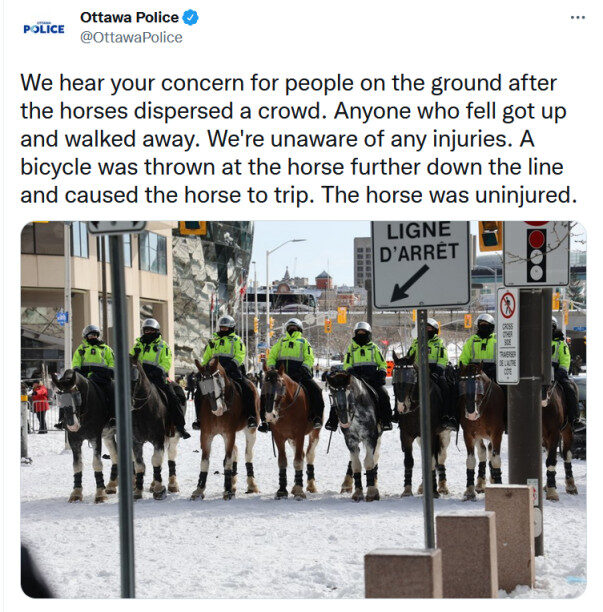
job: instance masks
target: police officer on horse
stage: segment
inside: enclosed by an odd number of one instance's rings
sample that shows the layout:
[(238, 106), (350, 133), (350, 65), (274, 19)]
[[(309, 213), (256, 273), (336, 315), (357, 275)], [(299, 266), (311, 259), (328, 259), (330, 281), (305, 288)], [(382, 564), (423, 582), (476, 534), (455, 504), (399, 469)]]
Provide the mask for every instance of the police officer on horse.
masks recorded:
[(142, 334), (136, 341), (130, 352), (141, 363), (146, 374), (150, 381), (164, 393), (167, 399), (168, 407), (168, 412), (177, 430), (183, 439), (188, 439), (190, 435), (185, 428), (184, 408), (167, 377), (172, 364), (172, 353), (166, 342), (162, 339), (160, 326), (157, 320), (150, 318), (143, 321), (142, 328)]
[(567, 418), (572, 430), (576, 431), (583, 428), (583, 423), (579, 417), (578, 399), (576, 395), (575, 387), (571, 382), (568, 375), (571, 359), (570, 351), (562, 331), (558, 329), (558, 324), (557, 320), (554, 316), (552, 319), (552, 364), (554, 371), (554, 380), (562, 387), (565, 397), (565, 402), (567, 409)]
[(483, 313), (478, 316), (476, 323), (477, 328), (476, 333), (469, 338), (464, 345), (459, 360), (460, 365), (468, 365), (472, 363), (482, 364), (482, 369), (489, 378), (496, 381), (496, 350), (497, 338), (494, 332), (495, 326), (494, 318), (489, 314)]
[(110, 426), (115, 426), (115, 404), (113, 383), (114, 367), (114, 355), (112, 349), (100, 339), (100, 328), (96, 325), (92, 324), (85, 327), (82, 332), (83, 342), (77, 347), (72, 360), (72, 369), (78, 372), (96, 384), (102, 391), (105, 397), (109, 411), (109, 422)]
[[(343, 368), (362, 380), (376, 392), (378, 399), (377, 405), (378, 419), (383, 431), (388, 431), (392, 429), (392, 412), (390, 398), (385, 388), (387, 365), (380, 350), (372, 340), (372, 330), (370, 324), (366, 322), (358, 322), (354, 328), (354, 335), (345, 355)], [(338, 419), (335, 407), (331, 406), (329, 418), (324, 428), (334, 432), (338, 426)]]
[(219, 319), (218, 324), (219, 329), (208, 343), (203, 355), (202, 365), (206, 366), (213, 357), (217, 357), (226, 374), (239, 385), (242, 396), (243, 404), (247, 417), (247, 427), (252, 428), (257, 427), (255, 408), (255, 396), (249, 386), (252, 382), (246, 379), (244, 362), (246, 354), (246, 348), (241, 338), (235, 332), (235, 321), (231, 316), (225, 315)]
[[(428, 360), (431, 377), (438, 386), (442, 396), (442, 405), (441, 424), (444, 429), (449, 429), (454, 431), (458, 429), (458, 422), (456, 416), (454, 389), (448, 381), (445, 375), (448, 359), (447, 349), (444, 342), (439, 335), (440, 328), (438, 322), (432, 318), (428, 318), (426, 324), (426, 332), (428, 340)], [(407, 358), (416, 361), (418, 348), (418, 339), (414, 339), (407, 354)]]
[[(314, 429), (320, 429), (322, 425), (322, 420), (324, 409), (324, 402), (321, 389), (313, 378), (312, 373), (314, 362), (314, 354), (311, 346), (307, 339), (303, 337), (303, 324), (299, 319), (293, 318), (286, 321), (285, 328), (286, 334), (280, 338), (270, 350), (267, 364), (269, 368), (284, 366), (287, 375), (303, 387), (308, 397), (310, 408), (310, 418)], [(265, 422), (265, 409), (263, 405), (264, 396), (262, 396), (262, 404), (260, 412), (262, 422), (258, 429), (264, 433), (269, 428)]]

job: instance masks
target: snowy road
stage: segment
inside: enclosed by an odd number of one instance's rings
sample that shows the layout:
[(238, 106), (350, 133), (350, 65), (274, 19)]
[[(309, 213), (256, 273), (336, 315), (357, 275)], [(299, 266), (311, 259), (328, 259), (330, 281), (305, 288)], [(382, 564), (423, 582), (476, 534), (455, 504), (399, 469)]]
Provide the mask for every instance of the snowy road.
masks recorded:
[[(273, 499), (278, 483), (278, 470), (268, 435), (258, 434), (254, 464), (260, 494), (245, 496), (243, 459), (239, 465), (239, 491), (235, 499), (225, 503), (221, 497), (223, 477), (213, 472), (221, 469), (223, 443), (216, 438), (205, 501), (190, 502), (189, 498), (197, 482), (200, 458), (198, 433), (181, 443), (177, 464), (181, 493), (169, 495), (166, 501), (154, 501), (149, 493), (135, 505), (135, 530), (137, 598), (177, 597), (318, 598), (364, 597), (363, 553), (378, 547), (423, 547), (422, 497), (402, 498), (403, 461), (397, 429), (384, 435), (379, 470), (380, 502), (357, 504), (338, 492), (349, 459), (342, 435), (334, 433), (330, 453), (326, 455), (328, 432), (323, 431), (315, 462), (318, 492), (301, 501)], [(29, 449), (34, 464), (21, 468), (22, 534), (56, 594), (61, 597), (119, 597), (119, 548), (116, 497), (103, 505), (93, 504), (94, 484), (90, 448), (84, 449), (84, 503), (67, 504), (72, 484), (71, 454), (62, 454), (62, 433), (29, 436)], [(536, 560), (536, 589), (517, 588), (512, 597), (574, 597), (584, 591), (586, 575), (586, 462), (574, 460), (574, 475), (580, 495), (570, 496), (564, 493), (562, 461), (558, 462), (559, 503), (546, 502), (544, 517), (545, 556)], [(451, 444), (447, 463), (450, 498), (435, 500), (435, 512), (484, 510), (483, 494), (475, 503), (460, 500), (465, 487), (465, 454), (461, 436), (458, 450)], [(420, 454), (417, 446), (413, 484), (415, 491), (420, 481)], [(506, 479), (506, 437), (503, 446), (503, 483)], [(146, 448), (147, 475), (150, 471), (150, 450)], [(293, 479), (293, 468), (289, 465), (289, 490)], [(239, 434), (238, 449), (244, 448), (244, 438)], [(104, 462), (107, 481), (109, 461)]]

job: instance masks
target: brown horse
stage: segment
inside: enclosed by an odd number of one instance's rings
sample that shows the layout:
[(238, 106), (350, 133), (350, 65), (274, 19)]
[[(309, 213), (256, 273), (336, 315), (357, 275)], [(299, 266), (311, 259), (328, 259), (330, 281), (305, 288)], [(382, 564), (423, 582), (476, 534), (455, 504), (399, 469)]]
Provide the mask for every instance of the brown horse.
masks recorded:
[(284, 373), (284, 366), (268, 370), (264, 364), (265, 374), (262, 393), (265, 397), (266, 420), (269, 425), (278, 450), (279, 488), (276, 494), (276, 499), (287, 497), (287, 461), (285, 444), (288, 440), (294, 449), (295, 484), (291, 492), (295, 499), (302, 499), (306, 497), (303, 489), (304, 437), (309, 434), (309, 441), (306, 452), (307, 472), (307, 491), (316, 492), (314, 469), (315, 450), (319, 439), (320, 430), (314, 429), (309, 419), (309, 401), (303, 387)]
[[(483, 372), (481, 364), (470, 364), (460, 366), (459, 397), (459, 406), (464, 439), (467, 451), (467, 486), (463, 500), (476, 500), (476, 493), (484, 493), (486, 482), (486, 448), (483, 440), (488, 439), (488, 454), (491, 482), (495, 484), (502, 484), (501, 460), (500, 455), (502, 438), (504, 430), (505, 396), (500, 386)], [(477, 443), (479, 457), (477, 487), (474, 483), (476, 460), (474, 450)]]
[(561, 454), (564, 460), (566, 493), (573, 495), (578, 493), (573, 477), (571, 461), (572, 457), (573, 432), (571, 426), (565, 419), (565, 401), (562, 388), (555, 383), (543, 389), (542, 410), (542, 421), (543, 445), (547, 452), (546, 464), (547, 470), (547, 480), (545, 488), (546, 499), (552, 501), (559, 501), (556, 485), (556, 474), (557, 450), (561, 441)]
[[(217, 358), (213, 358), (205, 367), (195, 360), (198, 371), (197, 390), (195, 394), (195, 406), (200, 429), (201, 448), (202, 452), (200, 473), (197, 487), (192, 495), (192, 500), (204, 498), (212, 443), (214, 436), (219, 435), (223, 437), (225, 447), (224, 470), (224, 486), (223, 499), (228, 500), (235, 496), (236, 488), (238, 449), (235, 443), (237, 431), (244, 430), (246, 441), (245, 458), (247, 474), (247, 493), (255, 493), (259, 492), (254, 476), (253, 461), (253, 448), (256, 438), (256, 430), (247, 428), (247, 417), (243, 404), (241, 392), (236, 384), (226, 373)], [(253, 386), (256, 416), (259, 421), (259, 397), (256, 390)]]

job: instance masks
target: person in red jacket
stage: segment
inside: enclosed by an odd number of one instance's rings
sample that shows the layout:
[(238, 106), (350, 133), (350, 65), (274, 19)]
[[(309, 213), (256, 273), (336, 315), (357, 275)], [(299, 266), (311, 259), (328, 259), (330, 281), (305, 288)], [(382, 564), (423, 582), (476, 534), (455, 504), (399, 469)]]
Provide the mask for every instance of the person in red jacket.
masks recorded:
[(39, 421), (39, 434), (47, 434), (47, 428), (45, 416), (46, 412), (49, 408), (48, 397), (48, 390), (39, 380), (34, 382), (33, 388), (32, 399), (33, 408)]

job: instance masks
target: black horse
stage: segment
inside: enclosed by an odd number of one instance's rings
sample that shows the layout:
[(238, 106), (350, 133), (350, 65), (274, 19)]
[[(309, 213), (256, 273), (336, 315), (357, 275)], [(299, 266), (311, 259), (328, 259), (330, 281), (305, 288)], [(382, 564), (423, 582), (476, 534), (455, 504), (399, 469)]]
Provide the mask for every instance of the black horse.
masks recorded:
[(57, 391), (57, 402), (62, 411), (64, 424), (67, 430), (68, 441), (73, 453), (74, 487), (68, 502), (83, 501), (82, 476), (82, 441), (89, 440), (93, 450), (93, 465), (96, 487), (95, 503), (99, 503), (107, 500), (102, 468), (101, 449), (101, 439), (107, 432), (107, 426), (109, 418), (109, 411), (103, 391), (94, 383), (76, 371), (68, 368), (59, 379), (54, 373), (50, 376)]
[[(336, 410), (339, 421), (351, 459), (342, 487), (342, 492), (352, 492), (352, 476), (354, 486), (353, 501), (359, 501), (365, 499), (371, 501), (380, 499), (377, 484), (377, 467), (381, 438), (381, 431), (377, 421), (377, 399), (371, 388), (357, 377), (345, 371), (338, 371), (327, 374), (325, 378), (332, 402)], [(366, 499), (363, 493), (361, 475), (360, 444), (364, 444), (365, 452), (364, 466), (366, 471), (367, 487)]]
[[(395, 353), (393, 354), (395, 365), (392, 375), (392, 384), (394, 391), (399, 424), (401, 445), (404, 455), (404, 465), (405, 469), (403, 497), (412, 496), (412, 472), (414, 465), (412, 450), (414, 440), (421, 437), (417, 367), (413, 361), (405, 357), (399, 359)], [(432, 468), (434, 496), (439, 498), (439, 494), (448, 494), (445, 465), (447, 448), (450, 441), (450, 431), (442, 428), (440, 422), (440, 413), (443, 406), (443, 400), (438, 384), (429, 384), (430, 400), (430, 413), (432, 454), (434, 464)], [(436, 468), (438, 475), (438, 483), (436, 487)], [(423, 482), (418, 493), (423, 492), (422, 491)]]

